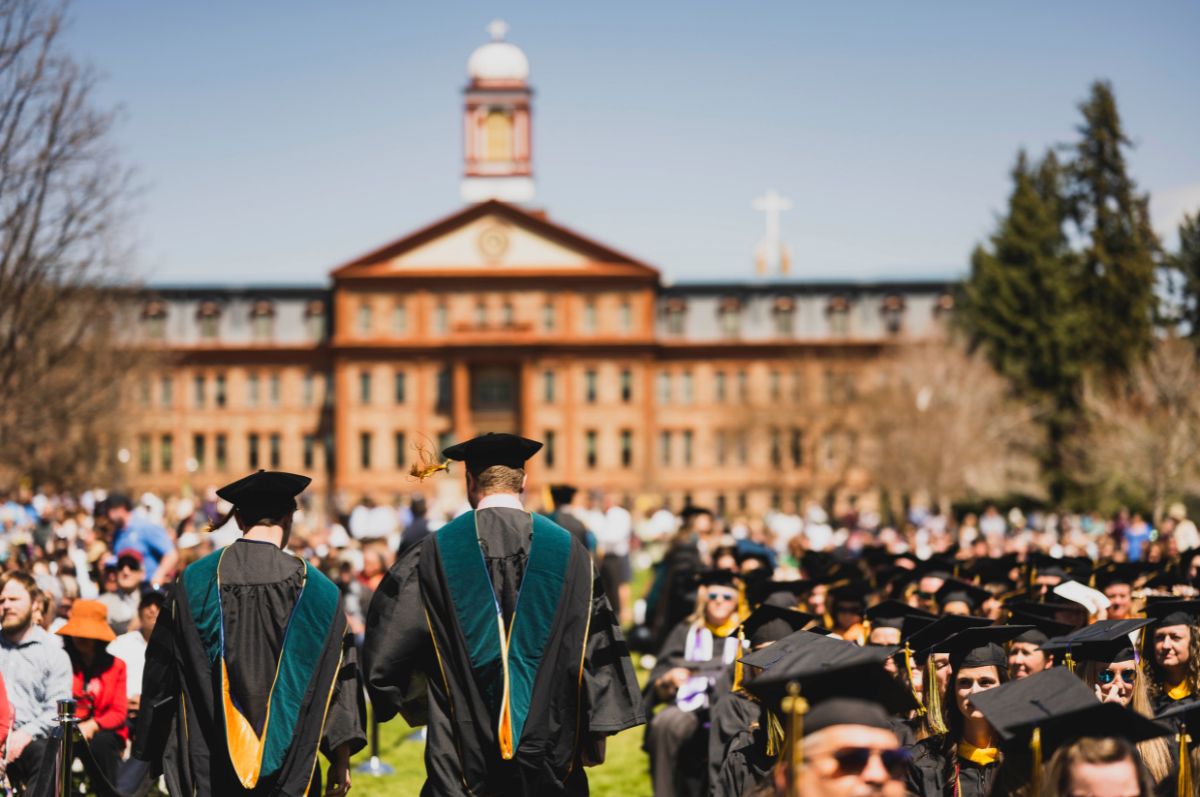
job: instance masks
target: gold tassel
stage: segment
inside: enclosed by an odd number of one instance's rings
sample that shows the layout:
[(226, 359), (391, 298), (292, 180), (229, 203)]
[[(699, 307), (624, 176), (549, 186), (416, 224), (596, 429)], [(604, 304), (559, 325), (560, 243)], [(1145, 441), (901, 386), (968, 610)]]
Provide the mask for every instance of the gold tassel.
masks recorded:
[(903, 649), (904, 663), (910, 690), (917, 704), (917, 716), (925, 716), (927, 712), (923, 701), (917, 691), (915, 684), (914, 673), (912, 665), (912, 651), (907, 640), (905, 641)]
[(788, 768), (789, 780), (787, 793), (789, 797), (800, 797), (799, 788), (799, 769), (803, 764), (803, 717), (808, 712), (809, 704), (801, 695), (800, 684), (793, 682), (787, 685), (788, 696), (781, 701), (781, 708), (788, 717)]
[(764, 708), (764, 712), (766, 716), (766, 755), (772, 759), (784, 749), (785, 735), (783, 726), (779, 718), (774, 711)]
[(931, 654), (927, 659), (923, 678), (925, 697), (925, 705), (927, 709), (927, 720), (933, 735), (943, 735), (949, 732), (944, 722), (942, 714), (942, 698), (938, 687), (935, 664)]
[(1068, 648), (1064, 658), (1064, 665), (1068, 671), (1074, 674), (1076, 672), (1077, 664)]
[(1042, 769), (1042, 749), (1040, 733), (1040, 728), (1035, 727), (1032, 734), (1030, 742), (1030, 747), (1032, 762), (1031, 764), (1030, 795), (1039, 795), (1041, 791)]
[(1190, 745), (1190, 736), (1186, 730), (1186, 725), (1181, 724), (1179, 736), (1179, 770), (1177, 786), (1177, 797), (1193, 797), (1193, 778), (1191, 757), (1189, 749)]
[(738, 645), (735, 658), (733, 679), (731, 691), (736, 692), (741, 689), (743, 678), (743, 670), (742, 657), (744, 648), (745, 638), (744, 624), (738, 626), (737, 633)]

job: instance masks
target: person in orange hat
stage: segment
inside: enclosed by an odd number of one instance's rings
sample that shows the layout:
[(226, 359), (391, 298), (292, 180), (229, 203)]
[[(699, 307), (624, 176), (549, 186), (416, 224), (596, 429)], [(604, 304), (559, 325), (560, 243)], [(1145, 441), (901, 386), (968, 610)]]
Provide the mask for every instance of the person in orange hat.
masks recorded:
[(64, 638), (64, 646), (71, 659), (73, 674), (73, 697), (77, 704), (76, 715), (79, 720), (78, 728), (89, 748), (94, 767), (83, 757), (92, 777), (101, 776), (111, 785), (116, 783), (118, 766), (128, 737), (127, 720), (126, 664), (106, 651), (107, 644), (116, 638), (108, 623), (106, 606), (97, 600), (76, 600), (72, 606), (67, 623), (56, 632)]

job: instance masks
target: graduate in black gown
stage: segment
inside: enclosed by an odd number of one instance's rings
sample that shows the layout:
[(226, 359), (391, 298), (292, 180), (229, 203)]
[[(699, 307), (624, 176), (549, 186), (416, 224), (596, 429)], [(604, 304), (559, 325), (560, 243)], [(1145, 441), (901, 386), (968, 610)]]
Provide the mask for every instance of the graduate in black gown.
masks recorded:
[(445, 449), (445, 457), (465, 462), (468, 498), (474, 510), (456, 518), (400, 557), (376, 592), (368, 613), (363, 655), (373, 707), (383, 722), (400, 712), (410, 725), (427, 725), (425, 795), (585, 795), (589, 790), (583, 767), (603, 762), (605, 737), (644, 722), (639, 689), (625, 643), (584, 544), (549, 519), (524, 511), (519, 496), (524, 489), (526, 461), (542, 444), (509, 434), (489, 434)]
[(1001, 756), (995, 731), (970, 699), (978, 693), (999, 687), (1008, 680), (1007, 654), (1002, 644), (1029, 629), (1025, 626), (984, 626), (963, 630), (933, 647), (933, 653), (948, 653), (950, 662), (949, 679), (937, 733), (912, 745), (913, 763), (909, 773), (908, 791), (920, 797), (940, 797), (953, 794), (957, 797), (988, 797), (1000, 766)]
[(1144, 636), (1145, 659), (1151, 665), (1148, 669), (1150, 696), (1156, 715), (1169, 709), (1196, 701), (1200, 695), (1200, 600), (1166, 600), (1149, 603), (1146, 607), (1146, 614), (1155, 619), (1155, 623), (1146, 629)]
[[(753, 677), (758, 668), (741, 666), (735, 661), (733, 691), (714, 702), (711, 712), (708, 755), (709, 777), (709, 794), (715, 797), (740, 797), (748, 791), (766, 785), (773, 766), (782, 748), (782, 727), (777, 717), (766, 711), (760, 701), (743, 688)], [(806, 613), (767, 604), (756, 609), (739, 629), (739, 636), (744, 636), (753, 650), (761, 650), (799, 630), (819, 624), (819, 619)]]
[(321, 793), (320, 751), (331, 763), (325, 795), (342, 795), (350, 788), (349, 756), (366, 745), (361, 681), (337, 586), (312, 566), (281, 549), (290, 533), (296, 497), (311, 480), (295, 474), (259, 471), (216, 492), (233, 505), (232, 515), (245, 535), (233, 544), (190, 565), (178, 579), (153, 631), (147, 650), (134, 758), (150, 762), (153, 772), (163, 771), (171, 797), (250, 795), (313, 795)]

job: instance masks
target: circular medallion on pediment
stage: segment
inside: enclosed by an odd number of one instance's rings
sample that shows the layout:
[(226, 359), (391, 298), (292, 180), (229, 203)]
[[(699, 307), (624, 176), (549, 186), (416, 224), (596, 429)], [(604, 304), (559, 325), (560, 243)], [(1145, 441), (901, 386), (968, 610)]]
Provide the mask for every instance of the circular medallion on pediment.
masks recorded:
[(503, 227), (496, 225), (486, 227), (480, 233), (477, 240), (477, 245), (480, 252), (484, 257), (490, 260), (497, 260), (503, 256), (509, 247), (509, 238), (507, 232)]

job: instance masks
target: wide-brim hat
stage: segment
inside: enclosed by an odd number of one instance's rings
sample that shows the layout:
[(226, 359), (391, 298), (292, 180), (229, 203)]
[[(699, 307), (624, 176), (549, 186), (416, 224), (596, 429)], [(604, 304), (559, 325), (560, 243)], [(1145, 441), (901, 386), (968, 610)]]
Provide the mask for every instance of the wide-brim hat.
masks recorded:
[(114, 640), (116, 636), (107, 621), (107, 609), (105, 605), (97, 600), (80, 600), (74, 601), (66, 623), (56, 631), (57, 635), (98, 640), (106, 643)]

